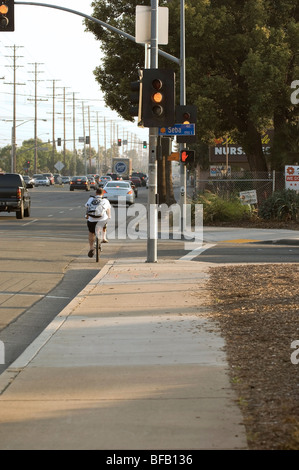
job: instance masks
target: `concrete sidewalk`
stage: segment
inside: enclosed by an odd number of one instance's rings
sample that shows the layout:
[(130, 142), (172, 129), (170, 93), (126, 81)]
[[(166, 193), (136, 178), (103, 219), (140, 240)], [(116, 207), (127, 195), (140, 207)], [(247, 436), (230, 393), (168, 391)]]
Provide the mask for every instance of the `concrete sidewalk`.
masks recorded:
[(142, 259), (127, 260), (108, 263), (86, 288), (66, 307), (34, 342), (0, 377), (0, 449), (61, 449), (140, 450), (247, 449), (247, 443), (241, 414), (228, 378), (224, 342), (215, 323), (208, 318), (207, 285), (209, 264), (180, 261), (164, 261), (151, 264)]

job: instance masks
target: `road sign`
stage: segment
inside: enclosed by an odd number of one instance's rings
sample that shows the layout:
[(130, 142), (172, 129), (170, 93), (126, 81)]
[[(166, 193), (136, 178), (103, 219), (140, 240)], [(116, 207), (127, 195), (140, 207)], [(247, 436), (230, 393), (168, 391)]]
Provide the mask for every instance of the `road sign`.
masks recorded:
[(174, 152), (170, 154), (167, 158), (168, 161), (180, 161), (180, 153), (178, 152)]
[(186, 136), (195, 135), (195, 124), (176, 124), (173, 126), (167, 127), (163, 127), (159, 128), (159, 135), (164, 136)]
[(298, 191), (299, 191), (299, 166), (288, 165), (286, 166), (285, 167), (285, 189), (292, 189)]
[[(136, 44), (137, 43), (145, 44), (146, 43), (150, 44), (151, 40), (151, 6), (143, 6), (137, 5), (136, 8), (135, 35)], [(166, 7), (158, 7), (158, 44), (168, 44), (169, 15), (169, 9)]]
[(257, 204), (257, 194), (256, 190), (248, 190), (250, 191), (246, 191), (240, 192), (240, 197), (241, 203), (242, 205), (253, 204)]
[(54, 165), (57, 170), (60, 171), (64, 168), (64, 164), (60, 161), (59, 161)]

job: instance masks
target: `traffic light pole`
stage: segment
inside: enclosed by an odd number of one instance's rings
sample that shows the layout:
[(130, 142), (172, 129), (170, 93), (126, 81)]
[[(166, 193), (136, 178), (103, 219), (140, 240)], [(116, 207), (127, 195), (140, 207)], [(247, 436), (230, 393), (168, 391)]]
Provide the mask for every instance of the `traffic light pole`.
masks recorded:
[[(186, 95), (185, 58), (185, 0), (181, 0), (180, 10), (180, 56), (181, 54), (180, 61), (180, 105), (186, 105)], [(184, 227), (185, 213), (184, 215), (186, 204), (186, 167), (183, 162), (180, 162), (180, 197), (181, 219), (181, 228), (183, 232)], [(183, 149), (187, 146), (183, 143), (180, 143), (179, 146), (180, 154)]]
[[(149, 155), (148, 174), (149, 179), (148, 186), (148, 208), (147, 215), (148, 219), (147, 228), (147, 261), (152, 263), (157, 262), (157, 238), (158, 234), (157, 203), (157, 146), (158, 128), (149, 128)], [(151, 0), (151, 41), (150, 64), (150, 69), (158, 69), (158, 12), (159, 0)]]

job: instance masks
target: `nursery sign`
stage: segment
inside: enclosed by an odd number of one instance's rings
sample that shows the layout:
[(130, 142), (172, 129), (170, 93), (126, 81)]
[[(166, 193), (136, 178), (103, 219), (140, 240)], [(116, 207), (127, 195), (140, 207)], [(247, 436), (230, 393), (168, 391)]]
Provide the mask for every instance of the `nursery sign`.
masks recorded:
[(246, 191), (240, 192), (240, 198), (241, 202), (243, 205), (250, 204), (257, 204), (257, 195), (256, 190), (252, 190), (250, 191)]
[(295, 166), (289, 165), (285, 167), (285, 189), (292, 189), (298, 191), (299, 191), (299, 166)]

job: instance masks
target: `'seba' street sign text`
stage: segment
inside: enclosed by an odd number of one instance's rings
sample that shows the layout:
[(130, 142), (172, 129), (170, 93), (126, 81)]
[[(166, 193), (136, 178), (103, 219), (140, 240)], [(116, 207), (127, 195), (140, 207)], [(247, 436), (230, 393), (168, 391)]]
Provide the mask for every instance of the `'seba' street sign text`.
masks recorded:
[(159, 135), (164, 136), (186, 136), (195, 135), (195, 124), (175, 124), (175, 126), (167, 127), (168, 128), (164, 127), (159, 128)]

